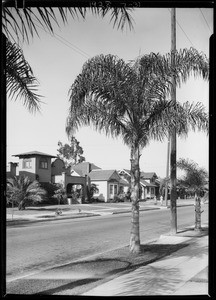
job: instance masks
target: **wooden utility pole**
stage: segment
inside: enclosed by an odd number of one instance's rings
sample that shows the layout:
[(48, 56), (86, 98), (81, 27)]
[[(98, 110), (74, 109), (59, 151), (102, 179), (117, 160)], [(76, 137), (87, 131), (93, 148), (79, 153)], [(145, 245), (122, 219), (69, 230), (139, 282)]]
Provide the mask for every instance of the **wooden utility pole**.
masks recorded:
[[(176, 129), (174, 128), (171, 133), (171, 146), (170, 167), (171, 165), (170, 172), (170, 179), (171, 197), (170, 201), (171, 219), (171, 229), (170, 233), (172, 234), (176, 234), (177, 232), (177, 218), (176, 201), (177, 197), (176, 190)], [(176, 10), (175, 8), (171, 8), (171, 66), (172, 70), (171, 87), (171, 100), (175, 102), (176, 102), (176, 91), (175, 70), (175, 66), (176, 44)]]
[(168, 198), (168, 183), (169, 173), (170, 157), (170, 136), (168, 139), (167, 154), (167, 160), (166, 175), (165, 191), (165, 206), (169, 205), (168, 204), (167, 202)]

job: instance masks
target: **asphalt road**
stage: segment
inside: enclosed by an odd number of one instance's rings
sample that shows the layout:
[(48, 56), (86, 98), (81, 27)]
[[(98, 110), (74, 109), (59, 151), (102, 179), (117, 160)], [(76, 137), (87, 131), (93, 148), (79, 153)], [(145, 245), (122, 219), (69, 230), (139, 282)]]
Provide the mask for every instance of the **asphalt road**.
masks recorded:
[[(130, 230), (130, 220), (131, 216), (128, 212), (123, 214), (75, 219), (67, 219), (57, 222), (53, 221), (28, 224), (7, 228), (6, 248), (7, 254), (6, 260), (7, 274), (7, 283), (35, 272), (59, 265), (65, 264), (89, 256), (109, 250), (118, 248), (129, 244)], [(170, 209), (166, 210), (156, 210), (140, 212), (140, 227), (141, 243), (145, 243), (150, 240), (158, 238), (160, 235), (168, 232), (170, 228)], [(178, 207), (178, 228), (194, 224), (194, 206), (188, 207)], [(202, 215), (202, 222), (207, 222), (208, 218), (208, 206), (205, 204), (205, 209)]]

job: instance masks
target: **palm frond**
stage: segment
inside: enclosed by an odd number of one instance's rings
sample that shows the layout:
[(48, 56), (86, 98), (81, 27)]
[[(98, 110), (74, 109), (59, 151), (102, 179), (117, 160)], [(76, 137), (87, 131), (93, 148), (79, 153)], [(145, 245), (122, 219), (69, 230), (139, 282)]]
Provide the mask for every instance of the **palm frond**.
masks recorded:
[(207, 178), (207, 172), (204, 168), (200, 168), (197, 163), (196, 163), (193, 161), (188, 159), (180, 158), (177, 162), (177, 167), (180, 169), (185, 171), (186, 173), (187, 174), (181, 179), (181, 183), (195, 192), (199, 192), (203, 190), (205, 186)]
[(26, 60), (21, 49), (15, 44), (12, 44), (6, 37), (6, 85), (8, 96), (15, 99), (15, 102), (19, 97), (30, 112), (38, 111), (40, 110), (41, 96), (36, 93), (38, 86), (38, 82), (34, 75), (30, 66)]
[(54, 25), (60, 26), (60, 20), (65, 24), (68, 20), (68, 15), (74, 19), (81, 17), (85, 19), (87, 11), (89, 11), (103, 18), (111, 12), (110, 22), (112, 22), (114, 27), (124, 29), (127, 24), (131, 30), (133, 27), (133, 21), (130, 13), (132, 10), (131, 8), (99, 7), (92, 7), (88, 8), (84, 7), (57, 7), (59, 8), (45, 7), (31, 8), (29, 7), (21, 9), (22, 8), (14, 8), (6, 7), (5, 3), (2, 12), (2, 19), (3, 31), (7, 37), (13, 39), (13, 41), (19, 43), (20, 40), (29, 42), (29, 37), (32, 37), (39, 34), (35, 25), (35, 22), (40, 24), (44, 28), (48, 30), (49, 32), (54, 33)]
[(178, 102), (168, 101), (167, 97), (170, 87), (170, 65), (164, 57), (152, 53), (134, 62), (134, 64), (126, 63), (121, 59), (112, 55), (99, 55), (87, 61), (84, 65), (82, 71), (77, 77), (69, 91), (69, 98), (70, 102), (69, 115), (67, 120), (66, 133), (73, 134), (81, 126), (91, 125), (97, 130), (102, 131), (113, 136), (121, 135), (124, 141), (128, 146), (138, 142), (141, 147), (145, 147), (151, 139), (162, 140), (175, 128), (178, 135), (187, 135), (190, 129), (208, 131), (208, 116), (205, 111), (204, 107), (201, 103), (193, 104), (187, 102), (182, 105)]

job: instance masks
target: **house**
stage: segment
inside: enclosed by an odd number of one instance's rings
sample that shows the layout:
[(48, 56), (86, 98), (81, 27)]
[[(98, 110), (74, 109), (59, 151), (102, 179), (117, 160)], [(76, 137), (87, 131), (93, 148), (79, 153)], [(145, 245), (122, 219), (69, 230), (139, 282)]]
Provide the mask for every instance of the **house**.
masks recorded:
[(14, 155), (12, 156), (20, 158), (19, 159), (18, 169), (19, 175), (24, 175), (28, 176), (31, 180), (37, 180), (40, 182), (51, 182), (51, 176), (52, 178), (51, 169), (51, 158), (56, 158), (56, 156), (36, 151), (32, 151), (30, 152), (22, 153)]
[[(80, 199), (80, 203), (85, 200), (87, 196), (87, 186), (89, 183), (86, 176), (81, 176), (78, 174), (71, 174), (71, 167), (66, 168), (64, 162), (60, 159), (55, 156), (49, 154), (36, 151), (29, 152), (12, 155), (19, 158), (19, 163), (17, 164), (10, 163), (8, 167), (7, 177), (13, 177), (15, 174), (19, 176), (24, 175), (28, 176), (32, 180), (38, 180), (45, 187), (46, 184), (53, 183), (62, 183), (66, 190), (68, 195), (70, 195), (73, 187), (79, 185), (82, 190), (82, 199)], [(51, 160), (54, 159), (54, 161)]]
[(91, 184), (95, 184), (98, 190), (98, 193), (94, 194), (94, 197), (105, 202), (106, 202), (110, 199), (112, 199), (124, 190), (124, 188), (129, 186), (128, 182), (126, 180), (122, 180), (117, 171), (115, 170), (111, 170), (93, 169), (89, 174)]
[[(147, 172), (149, 173), (144, 172), (140, 172), (140, 182), (142, 191), (141, 195), (141, 199), (150, 199), (158, 196), (159, 194), (159, 184), (157, 180), (158, 177), (157, 176), (155, 172)], [(127, 169), (123, 169), (118, 171), (119, 175), (128, 182), (130, 182), (131, 175), (130, 170)]]

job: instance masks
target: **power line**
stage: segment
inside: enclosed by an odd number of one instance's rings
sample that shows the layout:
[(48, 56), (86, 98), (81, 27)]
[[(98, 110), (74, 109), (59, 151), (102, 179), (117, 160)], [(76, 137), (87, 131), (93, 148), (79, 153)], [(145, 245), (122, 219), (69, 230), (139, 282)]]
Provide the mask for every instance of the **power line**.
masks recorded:
[[(186, 37), (193, 47), (194, 47), (193, 43), (192, 42), (182, 27), (178, 21), (176, 17), (176, 22), (179, 27), (185, 35)], [(168, 9), (170, 12), (171, 14), (171, 11), (168, 7)]]
[(210, 33), (212, 33), (212, 30), (211, 30), (209, 25), (200, 7), (199, 9), (204, 19), (206, 24), (209, 29)]
[(86, 58), (90, 58), (90, 55), (84, 51), (82, 50), (78, 47), (67, 40), (59, 35), (55, 33), (56, 34), (52, 34), (48, 31), (47, 31), (42, 27), (37, 24), (38, 22), (33, 18), (35, 22), (35, 25), (39, 28), (41, 29), (55, 38), (60, 42), (74, 51), (83, 56)]

